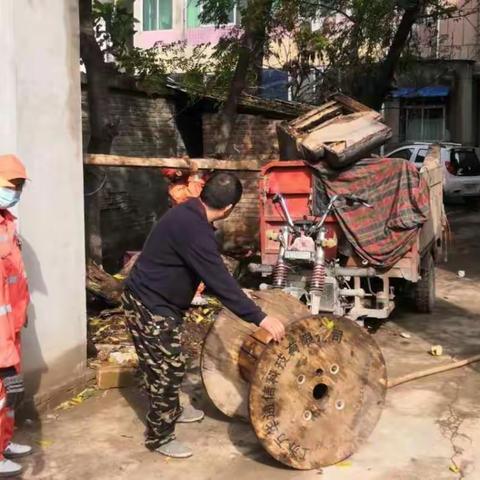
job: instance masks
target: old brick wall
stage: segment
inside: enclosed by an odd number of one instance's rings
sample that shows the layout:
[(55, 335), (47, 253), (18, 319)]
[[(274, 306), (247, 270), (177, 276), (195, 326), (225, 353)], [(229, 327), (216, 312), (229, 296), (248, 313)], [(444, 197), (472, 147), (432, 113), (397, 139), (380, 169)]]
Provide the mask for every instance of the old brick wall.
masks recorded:
[[(114, 138), (111, 154), (118, 155), (146, 157), (171, 157), (182, 156), (186, 153), (183, 143), (175, 124), (175, 112), (173, 102), (167, 98), (149, 96), (141, 92), (119, 89), (110, 89), (110, 105), (112, 117), (119, 120), (119, 134)], [(83, 140), (84, 148), (88, 145), (89, 131), (87, 95), (83, 87), (82, 98)]]
[[(104, 186), (97, 194), (101, 204), (100, 220), (103, 254), (103, 264), (107, 271), (116, 272), (121, 268), (125, 251), (140, 249), (154, 224), (168, 208), (167, 182), (157, 168), (94, 167), (95, 175), (86, 174), (86, 193), (95, 192), (99, 186)], [(173, 103), (167, 98), (153, 98), (141, 93), (122, 89), (111, 89), (112, 114), (120, 120), (120, 132), (113, 142), (112, 154), (141, 157), (175, 157), (185, 155), (184, 145), (175, 123)], [(258, 194), (259, 170), (246, 171), (240, 170), (232, 172), (239, 176), (244, 187), (244, 196), (230, 217), (219, 225), (219, 238), (226, 251), (257, 247), (258, 242), (259, 215)], [(251, 158), (265, 161), (278, 158), (278, 146), (275, 130), (276, 121), (250, 115), (239, 115), (235, 139), (236, 158)], [(213, 152), (214, 136), (208, 133), (214, 131), (214, 115), (203, 114), (204, 157)], [(89, 132), (86, 94), (84, 90), (82, 99), (84, 150), (88, 144)]]
[(250, 248), (254, 249), (258, 247), (259, 235), (259, 202), (258, 187), (260, 172), (256, 171), (237, 171), (233, 173), (238, 176), (242, 183), (244, 189), (241, 201), (235, 208), (230, 216), (222, 224), (220, 229), (219, 238), (225, 250), (232, 251), (246, 249)]
[(102, 193), (102, 208), (100, 216), (103, 254), (103, 264), (107, 271), (116, 272), (121, 269), (125, 252), (141, 250), (146, 238), (153, 226), (168, 208), (168, 201), (167, 182), (158, 169), (142, 168), (109, 168), (105, 170), (108, 176), (108, 181)]
[[(100, 219), (100, 230), (102, 239), (103, 263), (107, 271), (115, 272), (121, 269), (124, 251), (141, 249), (146, 238), (155, 223), (168, 207), (167, 182), (158, 169), (112, 167), (98, 168), (89, 169), (85, 177), (85, 190), (87, 194), (94, 192), (104, 185), (96, 194), (101, 204)], [(113, 118), (119, 118), (119, 134), (114, 140), (111, 154), (144, 157), (171, 157), (182, 156), (185, 152), (183, 143), (175, 125), (173, 104), (169, 99), (158, 97), (154, 98), (142, 93), (125, 89), (111, 89), (111, 106)], [(83, 139), (84, 151), (87, 147), (89, 136), (88, 107), (85, 88), (82, 95)]]
[[(234, 153), (232, 158), (257, 159), (266, 161), (272, 159), (278, 159), (278, 142), (276, 132), (276, 126), (280, 121), (260, 116), (254, 115), (241, 114), (237, 116), (236, 125), (234, 130), (233, 147)], [(216, 114), (203, 114), (203, 132), (204, 154), (205, 157), (213, 156), (215, 152), (216, 132), (218, 131)]]

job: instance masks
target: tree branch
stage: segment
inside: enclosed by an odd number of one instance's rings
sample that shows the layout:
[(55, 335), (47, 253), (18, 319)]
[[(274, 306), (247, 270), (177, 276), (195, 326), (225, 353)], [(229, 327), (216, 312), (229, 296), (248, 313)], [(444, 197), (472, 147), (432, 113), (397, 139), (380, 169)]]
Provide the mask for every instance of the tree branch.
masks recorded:
[(90, 127), (90, 140), (87, 149), (88, 153), (110, 153), (113, 138), (118, 134), (118, 122), (113, 121), (110, 114), (109, 89), (108, 85), (109, 81), (109, 75), (107, 66), (105, 63), (103, 54), (95, 37), (93, 26), (92, 4), (91, 0), (79, 0), (80, 24), (80, 55), (85, 65), (87, 78), (87, 89)]
[(330, 4), (327, 4), (322, 2), (310, 1), (306, 0), (302, 0), (298, 3), (314, 7), (318, 7), (318, 9), (322, 8), (331, 12), (339, 14), (343, 16), (353, 23), (356, 23), (356, 19), (345, 11), (344, 10)]
[(423, 7), (423, 0), (417, 0), (413, 5), (405, 10), (387, 54), (385, 60), (379, 64), (373, 77), (367, 86), (363, 91), (362, 100), (373, 109), (380, 109), (385, 97), (387, 94), (393, 80), (395, 71), (401, 56), (412, 30), (413, 26), (418, 19), (418, 17)]

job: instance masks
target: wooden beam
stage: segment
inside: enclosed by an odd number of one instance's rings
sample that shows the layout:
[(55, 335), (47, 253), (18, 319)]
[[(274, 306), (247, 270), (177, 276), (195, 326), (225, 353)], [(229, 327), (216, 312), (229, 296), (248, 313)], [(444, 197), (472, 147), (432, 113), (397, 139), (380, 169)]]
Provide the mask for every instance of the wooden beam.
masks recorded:
[(207, 170), (258, 171), (262, 168), (259, 160), (220, 160), (209, 158), (192, 159), (184, 158), (131, 157), (114, 155), (90, 154), (84, 156), (84, 164), (92, 166), (138, 167), (151, 168), (166, 168), (189, 169), (191, 160), (195, 161), (200, 170)]

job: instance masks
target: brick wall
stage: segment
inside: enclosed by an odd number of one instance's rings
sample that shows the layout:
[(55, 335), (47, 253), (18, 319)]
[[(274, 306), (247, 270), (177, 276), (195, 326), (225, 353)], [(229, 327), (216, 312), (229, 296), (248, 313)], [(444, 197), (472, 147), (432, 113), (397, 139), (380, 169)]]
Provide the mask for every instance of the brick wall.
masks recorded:
[[(234, 134), (233, 144), (235, 153), (231, 156), (234, 158), (242, 158), (246, 159), (251, 158), (265, 160), (278, 159), (278, 142), (276, 132), (276, 126), (280, 120), (274, 120), (255, 115), (239, 114), (237, 118)], [(217, 114), (203, 114), (203, 132), (204, 154), (205, 157), (213, 156), (215, 150), (217, 126)]]
[[(95, 176), (85, 175), (86, 192), (94, 192), (106, 177), (105, 185), (98, 193), (101, 205), (100, 224), (103, 252), (103, 263), (107, 271), (115, 272), (121, 269), (124, 251), (140, 249), (154, 224), (168, 208), (167, 183), (158, 169), (110, 167), (101, 168), (95, 167)], [(176, 127), (173, 115), (173, 104), (167, 98), (153, 98), (137, 92), (112, 88), (111, 95), (112, 114), (120, 119), (120, 132), (113, 142), (112, 154), (143, 157), (169, 157), (182, 156), (186, 150)], [(258, 242), (259, 212), (258, 199), (258, 171), (235, 171), (244, 185), (244, 195), (230, 217), (219, 225), (219, 238), (225, 250), (234, 250), (247, 247), (255, 247)], [(238, 152), (235, 158), (278, 159), (278, 147), (275, 130), (276, 121), (249, 115), (239, 115), (234, 143)], [(213, 152), (214, 138), (208, 132), (214, 131), (213, 120), (215, 116), (205, 114), (203, 118), (204, 124), (204, 157)], [(82, 96), (84, 149), (88, 143), (89, 134), (86, 92)]]
[[(119, 119), (119, 134), (114, 139), (111, 154), (144, 157), (169, 157), (182, 156), (186, 153), (183, 143), (175, 124), (174, 107), (172, 102), (166, 98), (148, 96), (143, 93), (117, 89), (110, 89), (110, 105), (112, 117)], [(88, 144), (89, 132), (87, 97), (85, 89), (82, 90), (83, 143), (85, 149)]]
[(116, 272), (121, 269), (125, 252), (131, 250), (141, 250), (146, 238), (153, 226), (168, 208), (168, 184), (158, 169), (142, 168), (121, 168), (109, 167), (104, 169), (107, 174), (108, 181), (101, 194), (101, 201), (102, 207), (100, 217), (103, 254), (103, 265), (109, 272)]
[[(124, 251), (141, 249), (146, 238), (155, 223), (168, 207), (167, 183), (159, 169), (112, 167), (99, 168), (94, 166), (85, 176), (85, 189), (87, 193), (93, 192), (105, 182), (103, 188), (96, 194), (100, 203), (99, 227), (102, 241), (103, 263), (107, 271), (115, 272), (121, 269)], [(144, 157), (172, 157), (184, 155), (183, 143), (175, 125), (173, 104), (166, 98), (153, 98), (141, 93), (124, 89), (111, 89), (110, 99), (113, 118), (119, 118), (119, 134), (114, 140), (111, 154)], [(85, 89), (82, 93), (83, 143), (85, 151), (88, 144), (89, 130), (87, 98)]]
[(237, 205), (230, 216), (221, 224), (219, 238), (225, 250), (234, 250), (248, 248), (257, 248), (259, 239), (259, 199), (258, 195), (259, 171), (238, 171), (234, 173), (241, 179), (244, 190), (241, 201)]

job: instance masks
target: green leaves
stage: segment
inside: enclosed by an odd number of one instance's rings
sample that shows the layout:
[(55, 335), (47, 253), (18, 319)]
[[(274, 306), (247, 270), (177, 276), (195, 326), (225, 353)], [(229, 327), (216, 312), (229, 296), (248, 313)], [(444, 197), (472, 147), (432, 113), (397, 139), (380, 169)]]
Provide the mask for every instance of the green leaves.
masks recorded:
[[(212, 91), (222, 93), (228, 91), (240, 50), (245, 40), (244, 32), (248, 31), (252, 40), (247, 48), (264, 52), (264, 67), (284, 69), (288, 72), (294, 98), (301, 99), (301, 91), (315, 76), (321, 88), (315, 89), (322, 94), (341, 89), (347, 93), (359, 94), (359, 82), (366, 82), (378, 74), (378, 70), (388, 55), (405, 12), (413, 12), (419, 20), (444, 18), (456, 15), (459, 9), (448, 0), (210, 0), (188, 0), (197, 3), (200, 23), (222, 27), (232, 22), (232, 8), (236, 8), (237, 27), (225, 31), (225, 35), (217, 45), (202, 44), (190, 49), (184, 42), (157, 45), (148, 49), (134, 48), (131, 41), (137, 22), (129, 11), (126, 1), (104, 3), (94, 0), (93, 5), (97, 38), (104, 52), (113, 55), (120, 70), (136, 77), (147, 88), (153, 92), (163, 88), (167, 76), (172, 75), (188, 90), (198, 93)], [(420, 37), (425, 44), (425, 35), (415, 35), (415, 28), (402, 47), (402, 56), (395, 66), (399, 68), (420, 51)], [(248, 85), (256, 85), (259, 65), (252, 65), (248, 74)]]
[(198, 4), (201, 8), (200, 19), (203, 24), (212, 24), (218, 26), (227, 25), (225, 24), (231, 23), (231, 13), (237, 2), (233, 0), (192, 0), (198, 2)]

